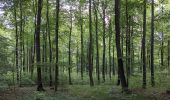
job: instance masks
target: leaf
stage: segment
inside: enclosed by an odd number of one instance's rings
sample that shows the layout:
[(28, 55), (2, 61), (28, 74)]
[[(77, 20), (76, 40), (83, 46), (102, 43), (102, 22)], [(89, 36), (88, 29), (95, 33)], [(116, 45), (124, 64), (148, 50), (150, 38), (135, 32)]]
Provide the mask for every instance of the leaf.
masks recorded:
[(83, 6), (83, 4), (87, 1), (85, 0), (80, 0), (80, 5)]

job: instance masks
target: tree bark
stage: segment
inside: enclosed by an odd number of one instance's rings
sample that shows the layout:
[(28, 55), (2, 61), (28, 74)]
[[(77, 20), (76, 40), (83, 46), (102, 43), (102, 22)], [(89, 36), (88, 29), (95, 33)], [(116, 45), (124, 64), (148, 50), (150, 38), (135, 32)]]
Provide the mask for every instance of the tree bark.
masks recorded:
[(95, 26), (96, 40), (96, 77), (97, 75), (98, 84), (100, 84), (100, 75), (99, 62), (99, 49), (98, 36), (98, 13), (97, 12), (98, 2), (93, 1), (94, 9), (95, 22)]
[(42, 83), (41, 72), (41, 66), (40, 65), (41, 61), (40, 54), (41, 56), (40, 51), (40, 31), (41, 27), (40, 29), (41, 25), (41, 14), (42, 8), (43, 0), (38, 0), (38, 7), (37, 20), (36, 31), (35, 35), (36, 43), (36, 56), (37, 60), (36, 58), (37, 62), (37, 82), (38, 88), (37, 86), (37, 91), (44, 91)]
[(49, 13), (49, 0), (47, 0), (47, 10), (46, 14), (47, 22), (47, 33), (48, 37), (49, 49), (49, 63), (50, 61), (49, 70), (49, 80), (50, 78), (49, 82), (49, 86), (52, 86), (52, 68), (51, 70), (52, 65), (51, 67), (52, 61), (52, 50), (51, 37), (51, 30), (50, 26)]
[(154, 0), (152, 0), (151, 7), (151, 49), (150, 54), (151, 52), (151, 83), (152, 87), (155, 86), (154, 75)]
[(102, 18), (103, 22), (103, 56), (102, 61), (103, 59), (102, 64), (102, 72), (103, 82), (105, 82), (105, 64), (106, 66), (105, 62), (106, 63), (105, 59), (106, 59), (105, 55), (106, 49), (105, 36), (105, 12), (106, 6), (105, 8), (105, 3), (103, 0), (102, 4), (103, 16), (103, 20)]
[(130, 23), (129, 25), (130, 21), (130, 18), (128, 12), (128, 0), (126, 0), (126, 66), (127, 80), (127, 86), (129, 82), (130, 72), (130, 30), (129, 32), (130, 28), (129, 29), (130, 25)]
[(168, 67), (170, 67), (170, 40), (168, 40)]
[(121, 84), (123, 91), (126, 91), (128, 88), (124, 72), (123, 62), (121, 49), (120, 46), (120, 1), (122, 0), (115, 0), (115, 26), (116, 34), (115, 35), (116, 39), (115, 37), (116, 43), (117, 54), (118, 64), (118, 73), (120, 74), (120, 78)]
[(146, 0), (144, 0), (143, 3), (144, 8), (143, 15), (143, 32), (142, 45), (142, 57), (143, 55), (142, 59), (143, 73), (143, 88), (146, 88), (146, 47), (145, 49), (146, 42), (145, 44), (146, 38)]
[(71, 44), (72, 30), (72, 23), (73, 25), (72, 19), (73, 15), (72, 17), (72, 6), (71, 4), (70, 15), (71, 13), (70, 18), (70, 27), (69, 40), (69, 53), (68, 51), (69, 55), (68, 53), (69, 58), (68, 56), (69, 62), (68, 70), (69, 80), (69, 84), (72, 85), (71, 76), (71, 69), (72, 65), (71, 52)]
[(60, 4), (60, 0), (56, 0), (56, 20), (55, 31), (56, 45), (56, 59), (55, 72), (55, 91), (59, 90), (58, 89), (59, 81), (59, 58), (58, 54), (59, 50), (58, 43), (59, 45), (58, 41), (59, 27), (59, 12)]
[(81, 38), (81, 79), (83, 80), (84, 64), (84, 42), (83, 29), (83, 23), (82, 12), (82, 8), (80, 4), (80, 24)]
[(16, 56), (15, 61), (16, 66), (17, 78), (17, 84), (19, 81), (19, 72), (18, 59), (19, 59), (18, 54), (18, 41), (19, 43), (18, 39), (19, 35), (18, 37), (18, 28), (17, 15), (17, 11), (16, 6), (17, 8), (17, 3), (18, 2), (14, 1), (14, 13), (15, 27), (15, 34), (16, 42), (15, 46), (16, 44), (15, 51), (15, 58)]
[(93, 59), (92, 56), (93, 58), (92, 51), (92, 45), (93, 41), (91, 40), (93, 40), (92, 33), (92, 23), (91, 10), (92, 9), (91, 5), (91, 3), (92, 5), (91, 0), (89, 0), (89, 36), (90, 40), (89, 47), (89, 54), (88, 59), (89, 57), (88, 62), (89, 66), (88, 64), (89, 70), (89, 74), (90, 82), (90, 86), (94, 86), (93, 77), (93, 73), (92, 75), (93, 69), (92, 71), (93, 67), (93, 66), (92, 62), (93, 64), (92, 59)]
[(109, 26), (109, 77), (111, 81), (112, 72), (112, 68), (111, 57), (111, 41), (112, 37), (111, 39), (112, 35), (112, 28), (111, 21), (110, 19)]

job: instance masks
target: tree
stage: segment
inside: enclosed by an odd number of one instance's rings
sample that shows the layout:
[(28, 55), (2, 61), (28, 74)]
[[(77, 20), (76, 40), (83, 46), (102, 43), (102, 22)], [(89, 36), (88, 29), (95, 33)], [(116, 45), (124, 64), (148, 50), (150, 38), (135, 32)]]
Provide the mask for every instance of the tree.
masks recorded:
[(152, 0), (151, 7), (151, 51), (150, 52), (151, 56), (150, 54), (151, 58), (151, 85), (154, 86), (155, 85), (154, 78), (154, 0)]
[(130, 63), (130, 33), (129, 29), (130, 31), (129, 25), (130, 27), (130, 18), (128, 12), (128, 0), (126, 0), (126, 67), (127, 71), (126, 69), (127, 73), (126, 71), (127, 75), (127, 86), (129, 82), (130, 70), (130, 66), (131, 68)]
[(69, 80), (69, 84), (72, 85), (71, 76), (71, 69), (72, 65), (71, 52), (71, 44), (72, 30), (73, 21), (72, 14), (72, 6), (71, 4), (70, 15), (71, 13), (70, 18), (70, 26), (69, 39), (69, 50), (68, 55), (69, 63), (68, 70)]
[[(163, 68), (164, 64), (164, 23), (163, 21), (162, 29), (162, 33), (161, 46), (161, 65)], [(162, 5), (161, 10), (162, 10), (162, 14), (164, 14), (164, 10)], [(163, 1), (162, 0), (162, 2), (163, 2)]]
[(37, 22), (35, 36), (36, 42), (35, 40), (36, 46), (36, 56), (37, 60), (36, 58), (37, 62), (37, 80), (38, 84), (37, 82), (38, 88), (37, 86), (37, 91), (44, 91), (42, 83), (41, 72), (41, 66), (40, 65), (41, 61), (40, 54), (41, 56), (40, 51), (40, 31), (41, 27), (40, 29), (41, 25), (41, 14), (42, 8), (43, 0), (38, 0), (38, 9), (37, 18)]
[(168, 67), (170, 67), (170, 40), (168, 40)]
[[(23, 31), (22, 33), (23, 29), (23, 18), (22, 5), (22, 0), (19, 0), (19, 4), (20, 14), (20, 19), (19, 32), (19, 47), (20, 51), (19, 49), (20, 58), (19, 56), (20, 60), (20, 61), (19, 65), (20, 63), (19, 71), (19, 81), (21, 82), (22, 71), (23, 63), (23, 57), (22, 53), (23, 55), (23, 50), (22, 45), (23, 47), (23, 40), (22, 42), (23, 38)], [(18, 85), (21, 86), (21, 83)]]
[(105, 59), (106, 59), (105, 55), (106, 49), (105, 36), (105, 16), (106, 10), (105, 12), (106, 8), (106, 5), (104, 1), (102, 3), (103, 17), (102, 19), (103, 23), (103, 52), (102, 65), (102, 72), (103, 82), (105, 82), (105, 66), (106, 62)]
[(124, 72), (123, 63), (122, 54), (120, 46), (120, 1), (122, 0), (115, 0), (115, 28), (116, 32), (115, 36), (116, 44), (117, 53), (118, 65), (118, 73), (120, 76), (121, 85), (124, 92), (125, 91), (128, 89), (128, 88)]
[(80, 24), (81, 38), (81, 78), (83, 81), (83, 75), (84, 67), (83, 69), (84, 65), (84, 42), (83, 29), (83, 24), (82, 11), (82, 4), (80, 1)]
[(56, 43), (56, 58), (55, 71), (55, 91), (57, 91), (59, 82), (59, 62), (58, 57), (59, 59), (58, 53), (59, 49), (58, 44), (58, 40), (59, 26), (59, 12), (60, 4), (60, 0), (56, 0), (56, 20), (55, 31), (55, 35), (56, 41), (55, 39)]
[(144, 9), (143, 14), (143, 32), (142, 45), (142, 56), (143, 60), (142, 58), (143, 62), (142, 60), (143, 64), (142, 62), (143, 68), (143, 88), (146, 88), (146, 51), (145, 46), (146, 42), (145, 44), (146, 38), (146, 0), (143, 1), (144, 8), (142, 9)]
[(52, 65), (51, 67), (52, 61), (52, 50), (51, 37), (51, 30), (50, 26), (49, 13), (49, 0), (47, 0), (47, 10), (46, 14), (47, 22), (47, 34), (48, 32), (47, 36), (48, 34), (49, 48), (49, 59), (50, 63), (49, 70), (49, 78), (50, 80), (49, 85), (52, 86), (52, 73), (51, 72), (52, 68), (51, 70)]
[(95, 26), (96, 38), (96, 74), (98, 82), (99, 85), (100, 81), (100, 72), (99, 63), (100, 65), (99, 60), (99, 49), (98, 36), (98, 14), (97, 10), (98, 4), (100, 2), (97, 2), (93, 1), (94, 9), (95, 22)]
[(31, 65), (32, 63), (30, 70), (31, 68), (31, 79), (33, 79), (34, 65), (36, 53), (36, 31), (37, 27), (36, 29), (37, 25), (37, 21), (36, 23), (37, 19), (37, 0), (33, 0), (32, 6), (34, 7), (32, 9), (34, 13), (34, 21), (33, 19), (34, 23), (34, 32), (33, 39), (33, 43), (31, 43), (32, 47), (31, 45)]
[(18, 59), (19, 59), (18, 54), (18, 28), (17, 15), (17, 11), (16, 6), (17, 8), (17, 4), (16, 0), (14, 2), (14, 13), (15, 27), (15, 33), (16, 37), (15, 35), (16, 40), (15, 53), (15, 58), (16, 62), (15, 60), (17, 74), (17, 82), (19, 82), (19, 72)]
[(111, 81), (112, 69), (112, 64), (111, 61), (112, 63), (111, 58), (111, 41), (112, 37), (111, 39), (112, 35), (112, 28), (111, 21), (110, 19), (109, 26), (109, 77)]
[[(114, 57), (112, 58), (112, 74), (115, 75), (115, 45), (114, 44), (112, 44), (114, 46), (112, 47), (112, 57)], [(114, 43), (114, 39), (113, 39), (113, 43)], [(114, 35), (112, 35), (113, 37)], [(114, 38), (114, 37), (113, 38)]]
[(93, 68), (92, 64), (93, 66), (92, 62), (93, 64), (92, 59), (93, 59), (92, 56), (93, 58), (92, 51), (92, 42), (93, 44), (92, 39), (93, 41), (92, 32), (92, 23), (91, 10), (92, 7), (91, 6), (92, 2), (91, 4), (91, 0), (89, 0), (89, 35), (90, 41), (89, 46), (89, 50), (88, 63), (89, 76), (90, 80), (90, 86), (94, 86), (93, 77), (93, 73), (92, 75), (93, 69)]

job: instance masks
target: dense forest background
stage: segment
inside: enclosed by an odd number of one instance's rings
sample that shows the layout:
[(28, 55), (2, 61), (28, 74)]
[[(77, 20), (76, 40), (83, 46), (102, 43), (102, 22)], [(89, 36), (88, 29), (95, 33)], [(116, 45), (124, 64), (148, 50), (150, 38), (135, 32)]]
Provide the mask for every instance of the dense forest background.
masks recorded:
[[(1, 0), (0, 3), (0, 73), (0, 99), (5, 100), (33, 100), (33, 98), (37, 100), (89, 100), (123, 100), (153, 100), (170, 100), (170, 51), (170, 1), (168, 0)], [(11, 96), (6, 95), (11, 93)], [(40, 92), (35, 92), (36, 90)]]

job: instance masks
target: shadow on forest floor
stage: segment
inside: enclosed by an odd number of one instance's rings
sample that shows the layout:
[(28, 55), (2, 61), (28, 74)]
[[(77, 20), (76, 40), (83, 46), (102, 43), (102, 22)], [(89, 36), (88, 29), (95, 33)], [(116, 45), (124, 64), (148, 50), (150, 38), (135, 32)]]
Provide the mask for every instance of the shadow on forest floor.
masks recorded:
[(36, 91), (36, 87), (15, 87), (15, 91), (13, 87), (3, 91), (0, 91), (0, 100), (170, 100), (170, 95), (164, 93), (158, 89), (153, 88), (151, 89), (146, 89), (146, 90), (139, 88), (132, 89), (132, 94), (127, 94), (121, 93), (121, 88), (116, 86), (103, 86), (105, 85), (99, 86), (91, 87), (87, 85), (73, 85), (69, 86), (62, 86), (62, 88), (60, 87), (58, 92), (53, 92), (55, 91), (49, 88), (50, 87), (45, 87), (46, 92), (38, 92)]

